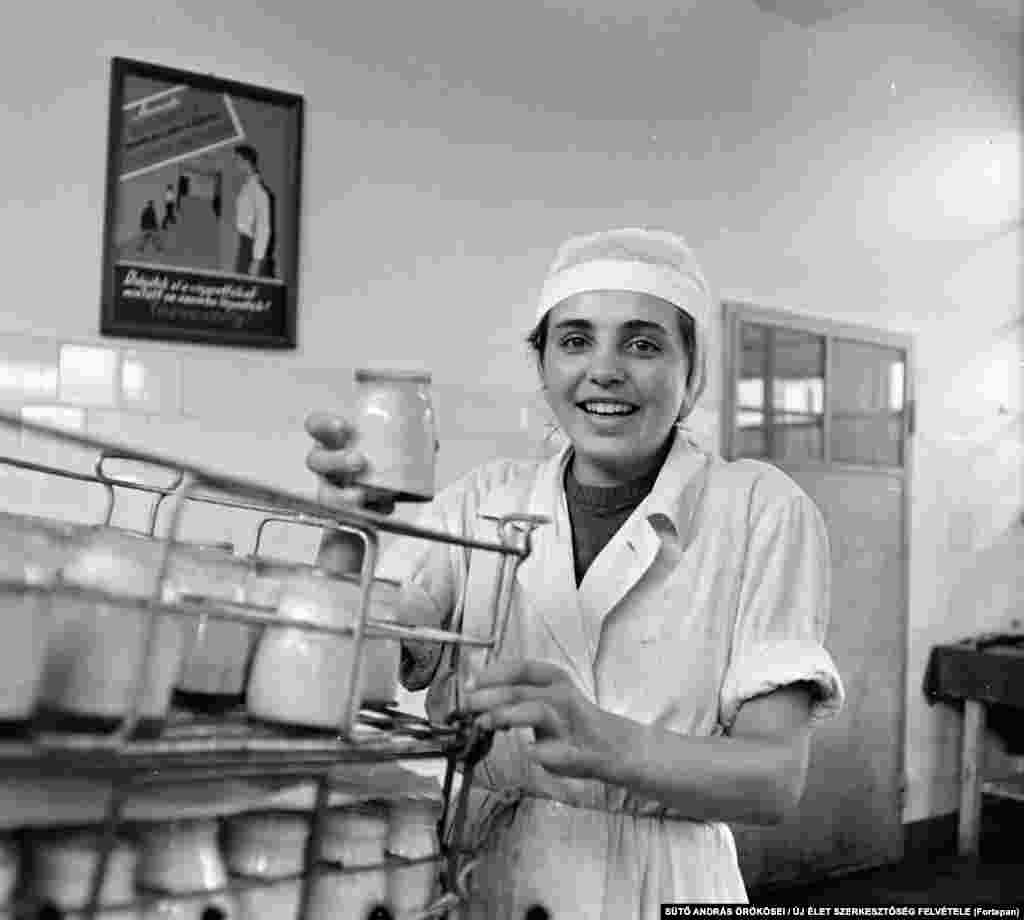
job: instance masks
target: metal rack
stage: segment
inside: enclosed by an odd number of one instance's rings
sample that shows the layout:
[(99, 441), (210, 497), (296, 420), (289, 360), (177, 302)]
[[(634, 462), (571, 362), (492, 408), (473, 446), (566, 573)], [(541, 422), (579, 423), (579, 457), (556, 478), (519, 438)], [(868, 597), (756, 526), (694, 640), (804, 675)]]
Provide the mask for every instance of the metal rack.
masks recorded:
[[(498, 543), (484, 542), (423, 528), (362, 509), (333, 510), (298, 494), (211, 470), (171, 457), (24, 420), (20, 416), (0, 411), (0, 423), (98, 453), (93, 473), (87, 474), (12, 457), (0, 457), (0, 464), (105, 488), (108, 502), (102, 525), (110, 525), (119, 488), (149, 494), (152, 499), (147, 534), (162, 541), (159, 572), (152, 598), (140, 600), (64, 584), (42, 586), (0, 581), (0, 593), (33, 592), (126, 604), (147, 614), (143, 652), (129, 709), (118, 730), (109, 735), (71, 735), (36, 730), (27, 740), (0, 741), (0, 776), (91, 777), (109, 785), (109, 793), (87, 907), (65, 914), (93, 918), (101, 908), (99, 895), (131, 795), (146, 788), (250, 778), (314, 782), (315, 794), (305, 852), (298, 920), (307, 917), (313, 885), (320, 872), (359, 871), (325, 867), (318, 862), (324, 817), (334, 784), (348, 765), (431, 758), (446, 760), (439, 836), (442, 895), (420, 918), (442, 917), (467, 898), (466, 883), (474, 865), (474, 853), (462, 840), (473, 770), (489, 748), (490, 736), (463, 719), (439, 724), (387, 707), (361, 707), (357, 691), (364, 641), (369, 638), (437, 643), (486, 649), (486, 661), (499, 654), (510, 612), (511, 588), (518, 566), (529, 555), (531, 531), (545, 519), (528, 515), (511, 515), (500, 521)], [(204, 617), (264, 626), (282, 623), (272, 608), (184, 597), (168, 600), (164, 590), (184, 508), (190, 501), (262, 513), (252, 552), (258, 558), (264, 527), (271, 522), (286, 522), (344, 533), (361, 544), (360, 610), (350, 626), (334, 627), (289, 617), (286, 627), (348, 638), (352, 644), (354, 666), (349, 678), (344, 719), (336, 734), (282, 734), (237, 715), (229, 718), (188, 719), (169, 724), (156, 740), (132, 737), (159, 617)], [(378, 558), (381, 532), (500, 554), (493, 594), (490, 636), (469, 636), (455, 631), (401, 626), (370, 618), (370, 593)], [(111, 460), (132, 461), (175, 474), (165, 487), (114, 476), (107, 470)], [(161, 900), (216, 896), (215, 891), (160, 896)], [(170, 515), (163, 534), (157, 537), (160, 512), (167, 503)], [(262, 882), (233, 880), (227, 893)], [(454, 794), (455, 772), (463, 774), (461, 788)], [(144, 893), (136, 906), (144, 906), (149, 899)], [(388, 865), (408, 862), (390, 857)]]

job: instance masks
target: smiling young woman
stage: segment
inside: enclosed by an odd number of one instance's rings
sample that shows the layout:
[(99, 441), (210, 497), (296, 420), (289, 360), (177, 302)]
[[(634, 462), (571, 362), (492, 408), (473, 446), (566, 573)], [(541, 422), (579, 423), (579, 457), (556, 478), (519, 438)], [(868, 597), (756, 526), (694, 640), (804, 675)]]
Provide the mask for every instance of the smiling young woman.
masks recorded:
[(555, 306), (541, 321), (551, 327), (538, 361), (547, 401), (575, 449), (570, 471), (582, 485), (617, 486), (648, 473), (662, 462), (681, 408), (692, 359), (682, 329), (681, 312), (671, 304), (650, 294), (627, 291), (579, 292)]
[[(467, 917), (520, 920), (541, 908), (558, 920), (657, 918), (665, 902), (739, 902), (747, 899), (728, 822), (775, 823), (793, 809), (803, 793), (812, 724), (842, 707), (843, 685), (823, 642), (828, 620), (830, 547), (821, 516), (811, 499), (777, 468), (752, 459), (728, 463), (697, 445), (683, 424), (704, 389), (714, 300), (693, 253), (679, 236), (658, 231), (625, 228), (572, 239), (560, 249), (546, 278), (530, 337), (546, 398), (568, 441), (558, 456), (542, 461), (495, 460), (449, 485), (423, 510), (422, 525), (493, 541), (500, 516), (514, 512), (546, 515), (513, 587), (509, 627), (500, 659), (486, 668), (475, 649), (455, 661), (428, 644), (403, 644), (403, 681), (409, 690), (427, 689), (430, 715), (443, 720), (459, 684), (464, 709), (496, 737), (470, 791), (470, 823), (481, 852)], [(397, 540), (389, 548), (389, 571), (404, 573), (403, 617), (406, 622), (488, 634), (493, 574), (482, 554), (453, 553), (447, 545)], [(360, 500), (354, 480), (365, 464), (344, 421), (317, 414), (306, 423), (317, 444), (307, 457), (326, 502)]]

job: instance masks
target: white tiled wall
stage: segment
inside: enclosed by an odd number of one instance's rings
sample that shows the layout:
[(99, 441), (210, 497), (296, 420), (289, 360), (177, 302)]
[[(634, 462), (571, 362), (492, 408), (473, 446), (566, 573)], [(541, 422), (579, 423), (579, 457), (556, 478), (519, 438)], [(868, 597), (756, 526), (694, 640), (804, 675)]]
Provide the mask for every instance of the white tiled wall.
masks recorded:
[(59, 359), (58, 398), (64, 404), (101, 407), (105, 408), (119, 405), (120, 352), (114, 349), (67, 343), (61, 345)]

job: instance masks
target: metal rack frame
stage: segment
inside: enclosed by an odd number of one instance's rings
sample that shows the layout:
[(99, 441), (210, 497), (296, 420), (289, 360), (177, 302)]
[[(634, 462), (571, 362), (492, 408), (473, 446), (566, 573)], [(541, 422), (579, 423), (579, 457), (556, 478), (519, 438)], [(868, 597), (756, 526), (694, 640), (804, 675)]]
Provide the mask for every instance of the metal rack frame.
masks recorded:
[[(23, 591), (74, 595), (82, 599), (124, 604), (147, 614), (142, 653), (129, 709), (118, 730), (107, 737), (36, 733), (26, 741), (0, 742), (0, 774), (62, 775), (72, 766), (76, 774), (95, 777), (112, 784), (86, 907), (66, 913), (91, 918), (101, 909), (101, 889), (132, 790), (146, 786), (258, 777), (315, 781), (316, 792), (304, 857), (298, 920), (305, 920), (316, 876), (328, 869), (317, 859), (331, 788), (331, 771), (342, 765), (426, 758), (445, 759), (446, 767), (439, 834), (442, 896), (421, 915), (422, 920), (442, 916), (467, 898), (466, 884), (475, 863), (471, 849), (461, 844), (473, 771), (490, 746), (491, 735), (462, 719), (443, 726), (393, 710), (362, 709), (357, 691), (364, 639), (411, 640), (454, 645), (456, 656), (463, 645), (486, 649), (487, 662), (499, 654), (510, 616), (512, 586), (518, 566), (530, 554), (532, 530), (547, 519), (531, 515), (511, 515), (500, 520), (498, 544), (419, 527), (362, 509), (331, 509), (299, 494), (187, 463), (179, 459), (32, 422), (0, 410), (0, 424), (98, 452), (92, 475), (17, 458), (0, 457), (0, 464), (104, 487), (108, 503), (101, 526), (110, 526), (119, 488), (152, 495), (147, 535), (163, 541), (154, 595), (146, 601), (64, 584), (44, 587), (0, 581), (0, 592)], [(154, 741), (132, 738), (159, 617), (204, 617), (262, 626), (283, 625), (273, 609), (193, 598), (166, 599), (165, 589), (183, 512), (190, 501), (262, 513), (251, 556), (258, 558), (263, 530), (274, 521), (343, 532), (362, 544), (359, 612), (350, 626), (334, 627), (290, 617), (286, 627), (351, 638), (355, 665), (349, 674), (344, 720), (336, 736), (283, 737), (239, 723), (166, 731)], [(470, 637), (459, 632), (386, 623), (368, 617), (381, 532), (500, 554), (491, 610), (491, 635)], [(134, 462), (176, 474), (167, 486), (159, 486), (110, 475), (106, 467), (112, 459)], [(163, 536), (156, 535), (161, 508), (169, 500), (171, 513)], [(452, 817), (454, 774), (461, 768), (463, 779)], [(226, 894), (260, 882), (232, 880)], [(165, 897), (214, 896), (217, 891)]]

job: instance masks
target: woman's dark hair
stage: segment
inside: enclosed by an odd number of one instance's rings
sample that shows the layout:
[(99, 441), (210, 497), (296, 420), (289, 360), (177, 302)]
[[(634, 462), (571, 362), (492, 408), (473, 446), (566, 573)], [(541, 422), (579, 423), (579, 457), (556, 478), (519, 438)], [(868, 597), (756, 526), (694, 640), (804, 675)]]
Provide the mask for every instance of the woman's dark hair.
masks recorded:
[[(687, 385), (691, 383), (695, 367), (695, 325), (693, 319), (681, 310), (677, 310), (679, 328), (688, 362)], [(550, 313), (546, 313), (539, 323), (526, 337), (526, 343), (535, 353), (538, 365), (542, 364), (543, 357), (547, 342), (549, 318)]]

